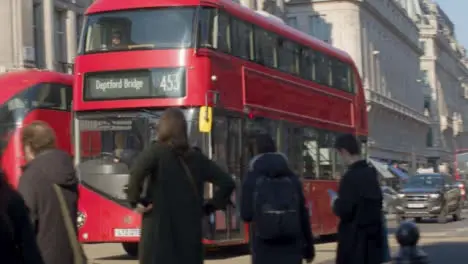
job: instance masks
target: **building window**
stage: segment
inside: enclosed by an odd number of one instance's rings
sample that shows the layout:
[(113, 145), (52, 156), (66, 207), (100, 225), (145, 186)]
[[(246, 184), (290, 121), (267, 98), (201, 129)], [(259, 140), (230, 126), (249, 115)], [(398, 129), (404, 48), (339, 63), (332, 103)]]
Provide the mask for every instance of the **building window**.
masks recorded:
[(309, 17), (309, 35), (310, 35), (328, 43), (330, 39), (330, 27), (328, 23), (326, 23), (326, 22), (322, 16), (318, 14), (310, 16)]
[(426, 139), (426, 146), (429, 147), (433, 147), (433, 131), (431, 127), (429, 127), (427, 132)]
[(429, 82), (428, 71), (426, 70), (424, 70), (421, 72), (422, 76), (421, 75), (422, 80), (421, 81), (425, 84), (429, 84)]
[(298, 27), (297, 18), (295, 17), (288, 17), (287, 20), (287, 25), (288, 25), (294, 28), (298, 29)]
[(44, 41), (43, 22), (42, 5), (38, 4), (34, 4), (33, 7), (33, 20), (34, 42), (34, 48), (35, 64), (37, 68), (44, 68), (45, 66), (44, 49)]
[(429, 111), (430, 113), (431, 107), (431, 97), (429, 96), (425, 96), (424, 101), (424, 109)]
[(79, 44), (80, 42), (81, 33), (82, 29), (84, 20), (84, 16), (81, 14), (77, 14), (76, 17), (76, 28), (77, 40)]
[[(65, 31), (66, 23), (66, 12), (62, 10), (55, 10), (54, 15), (54, 27), (55, 31), (54, 38), (54, 42), (56, 61), (60, 64), (58, 65), (66, 64), (67, 60), (66, 45), (66, 29)], [(59, 70), (62, 71), (67, 71), (67, 69), (63, 69), (59, 66)]]
[(420, 41), (420, 48), (424, 51), (422, 52), (426, 53), (426, 42), (424, 41)]

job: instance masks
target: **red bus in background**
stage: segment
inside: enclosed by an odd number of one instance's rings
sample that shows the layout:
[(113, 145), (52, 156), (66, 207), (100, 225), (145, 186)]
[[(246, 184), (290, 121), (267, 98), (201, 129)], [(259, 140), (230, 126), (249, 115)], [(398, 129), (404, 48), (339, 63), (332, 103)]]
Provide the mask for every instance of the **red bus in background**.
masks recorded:
[[(142, 0), (127, 1), (97, 0), (87, 9), (85, 26), (75, 66), (75, 85), (73, 107), (76, 115), (74, 121), (76, 161), (82, 182), (80, 206), (79, 237), (82, 242), (121, 242), (128, 253), (135, 256), (139, 237), (140, 217), (129, 208), (124, 189), (132, 159), (155, 135), (154, 128), (162, 111), (169, 107), (180, 107), (185, 112), (189, 127), (190, 141), (232, 174), (239, 187), (233, 197), (234, 204), (238, 202), (241, 184), (249, 157), (245, 145), (245, 134), (254, 131), (265, 131), (273, 135), (281, 151), (288, 155), (292, 167), (303, 179), (314, 235), (334, 234), (337, 230), (337, 219), (330, 209), (327, 189), (337, 189), (338, 180), (344, 170), (332, 148), (335, 138), (342, 133), (355, 133), (366, 147), (367, 129), (367, 111), (361, 81), (353, 61), (347, 54), (277, 21), (227, 0), (146, 1)], [(204, 220), (205, 232), (204, 244), (217, 246), (249, 243), (248, 228), (240, 220), (237, 207), (233, 206)], [(209, 198), (213, 191), (209, 185), (205, 189), (205, 196)]]
[(18, 180), (22, 172), (21, 167), (24, 163), (21, 141), (21, 128), (37, 120), (41, 120), (47, 122), (54, 130), (56, 134), (58, 147), (61, 149), (71, 153), (71, 144), (70, 135), (72, 90), (73, 76), (55, 72), (35, 70), (25, 70), (5, 73), (0, 75), (0, 139), (1, 165), (7, 176), (9, 181), (13, 186), (17, 186)]
[(460, 189), (463, 199), (466, 200), (467, 198), (467, 193), (468, 185), (467, 187), (468, 179), (468, 149), (460, 149), (455, 151), (454, 174), (455, 179), (457, 182), (458, 186)]

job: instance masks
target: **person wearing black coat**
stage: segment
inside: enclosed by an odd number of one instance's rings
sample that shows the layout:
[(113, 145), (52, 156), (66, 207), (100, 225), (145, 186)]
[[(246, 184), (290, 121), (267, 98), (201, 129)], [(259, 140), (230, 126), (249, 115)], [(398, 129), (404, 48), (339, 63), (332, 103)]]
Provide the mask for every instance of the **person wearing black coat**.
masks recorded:
[[(163, 114), (158, 125), (157, 141), (150, 144), (136, 159), (131, 169), (127, 192), (129, 204), (138, 212), (143, 213), (142, 227), (139, 250), (139, 259), (141, 264), (202, 264), (204, 260), (204, 251), (202, 241), (202, 218), (208, 213), (226, 206), (233, 191), (235, 184), (231, 176), (209, 159), (200, 151), (192, 148), (188, 145), (187, 130), (187, 124), (183, 112), (175, 108), (169, 108)], [(217, 187), (212, 199), (204, 206), (203, 193), (205, 182), (210, 182)], [(146, 193), (142, 193), (144, 184), (148, 180)], [(141, 196), (145, 197), (143, 202)]]
[(6, 179), (6, 175), (0, 169), (0, 249), (1, 263), (16, 264), (44, 264), (43, 260), (36, 242), (35, 234), (30, 221), (28, 210), (22, 198), (8, 183)]
[(383, 262), (385, 247), (382, 236), (384, 224), (382, 214), (382, 194), (376, 171), (361, 156), (359, 141), (351, 133), (338, 137), (335, 143), (335, 148), (340, 155), (343, 161), (347, 163), (349, 167), (340, 182), (338, 196), (332, 198), (331, 204), (335, 213), (340, 219), (338, 230), (338, 246), (336, 260), (336, 264), (379, 264)]
[(60, 150), (56, 149), (56, 141), (55, 134), (51, 127), (43, 122), (35, 121), (23, 129), (22, 136), (22, 142), (27, 163), (19, 180), (18, 191), (22, 195), (29, 210), (29, 214), (35, 231), (38, 245), (45, 264), (61, 264), (74, 262), (74, 254), (72, 246), (70, 242), (62, 213), (60, 208), (60, 204), (53, 187), (56, 183), (61, 189), (70, 214), (73, 224), (76, 228), (78, 200), (78, 181), (72, 159), (68, 154)]
[[(241, 216), (244, 221), (250, 224), (252, 259), (253, 264), (301, 264), (303, 259), (306, 259), (308, 263), (312, 262), (315, 256), (315, 250), (308, 211), (306, 208), (302, 185), (298, 177), (289, 169), (287, 157), (277, 151), (273, 140), (268, 134), (252, 135), (249, 141), (249, 148), (253, 157), (249, 165), (249, 172), (242, 186), (241, 209)], [(269, 177), (276, 177), (281, 175), (290, 176), (297, 187), (297, 190), (300, 195), (301, 210), (300, 214), (301, 220), (301, 227), (303, 235), (294, 241), (265, 241), (256, 236), (256, 232), (254, 216), (254, 196), (257, 179), (264, 176)]]

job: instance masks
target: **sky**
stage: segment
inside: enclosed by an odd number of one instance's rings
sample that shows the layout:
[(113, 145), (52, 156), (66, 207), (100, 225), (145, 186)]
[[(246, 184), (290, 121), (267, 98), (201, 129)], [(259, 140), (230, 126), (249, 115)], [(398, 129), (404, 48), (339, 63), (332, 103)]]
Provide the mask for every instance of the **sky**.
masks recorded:
[(449, 17), (455, 26), (456, 36), (459, 42), (467, 48), (468, 48), (468, 25), (467, 20), (468, 0), (435, 0)]

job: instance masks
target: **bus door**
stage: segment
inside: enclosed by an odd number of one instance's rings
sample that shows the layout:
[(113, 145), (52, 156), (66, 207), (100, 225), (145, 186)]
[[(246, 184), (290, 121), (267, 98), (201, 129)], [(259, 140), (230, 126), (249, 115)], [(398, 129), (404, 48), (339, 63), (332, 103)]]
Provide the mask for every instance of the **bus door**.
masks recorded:
[(216, 115), (214, 119), (211, 140), (212, 159), (232, 176), (236, 184), (236, 188), (231, 198), (231, 202), (225, 210), (216, 212), (215, 216), (210, 219), (212, 226), (213, 239), (219, 241), (244, 240), (244, 228), (240, 218), (240, 189), (244, 173), (243, 168), (242, 128), (242, 119), (240, 118), (221, 115)]

